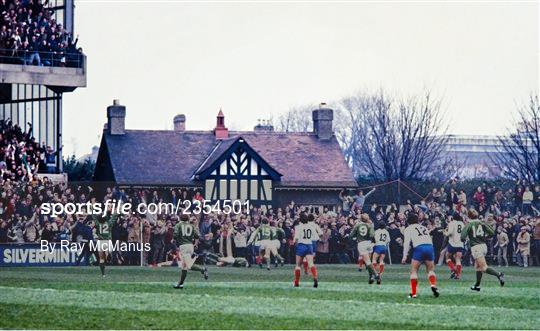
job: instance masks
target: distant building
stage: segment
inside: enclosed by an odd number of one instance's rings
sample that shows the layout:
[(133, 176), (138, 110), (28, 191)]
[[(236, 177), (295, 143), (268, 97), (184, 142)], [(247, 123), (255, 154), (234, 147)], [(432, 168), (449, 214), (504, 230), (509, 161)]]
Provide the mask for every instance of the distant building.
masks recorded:
[[(0, 120), (11, 120), (13, 124), (20, 126), (24, 132), (32, 128), (32, 134), (36, 141), (47, 146), (58, 152), (56, 156), (56, 172), (62, 172), (62, 130), (64, 109), (62, 100), (65, 93), (69, 93), (80, 87), (86, 87), (87, 76), (86, 58), (84, 54), (68, 53), (64, 55), (72, 64), (67, 66), (54, 63), (55, 52), (39, 51), (40, 57), (45, 61), (52, 62), (45, 66), (41, 65), (26, 64), (21, 58), (20, 52), (4, 49), (0, 49)], [(65, 31), (72, 35), (74, 31), (74, 13), (75, 7), (74, 0), (56, 1), (45, 1), (44, 5), (47, 10), (53, 10), (52, 17), (64, 27)]]
[(333, 133), (333, 111), (322, 105), (312, 113), (314, 131), (299, 133), (275, 132), (269, 124), (259, 124), (251, 131), (228, 131), (223, 112), (219, 111), (214, 129), (205, 131), (186, 130), (186, 115), (177, 115), (174, 119), (174, 130), (125, 130), (126, 108), (116, 102), (106, 110), (108, 122), (104, 130), (97, 160), (94, 177), (95, 181), (110, 181), (120, 186), (167, 187), (185, 187), (198, 189), (207, 200), (249, 200), (253, 205), (270, 206), (283, 206), (294, 200), (298, 204), (330, 205), (337, 204), (338, 192), (343, 188), (356, 188), (357, 184), (350, 169), (345, 160), (337, 140)]
[(459, 168), (456, 175), (463, 178), (492, 178), (501, 175), (501, 169), (494, 163), (494, 158), (501, 150), (501, 142), (497, 136), (469, 135), (449, 135), (447, 143), (445, 147), (445, 156), (449, 156), (453, 160), (453, 164)]

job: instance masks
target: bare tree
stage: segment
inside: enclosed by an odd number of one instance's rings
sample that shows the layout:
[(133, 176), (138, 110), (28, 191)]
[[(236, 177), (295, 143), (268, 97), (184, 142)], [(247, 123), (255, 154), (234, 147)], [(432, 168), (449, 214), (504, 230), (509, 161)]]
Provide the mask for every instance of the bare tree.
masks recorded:
[(498, 136), (499, 144), (497, 153), (492, 154), (492, 159), (502, 171), (505, 176), (515, 179), (524, 179), (530, 182), (536, 182), (540, 181), (540, 104), (538, 95), (531, 95), (527, 106), (521, 107), (518, 111), (518, 120), (515, 127), (508, 130), (508, 136)]
[(358, 174), (380, 179), (388, 180), (399, 179), (406, 180), (433, 177), (443, 163), (443, 152), (447, 139), (443, 116), (440, 105), (440, 101), (432, 99), (429, 93), (419, 97), (413, 97), (405, 101), (397, 100), (386, 95), (382, 90), (375, 94), (361, 94), (344, 99), (340, 102), (342, 110), (347, 113), (350, 121), (350, 147), (353, 163), (353, 169)]
[(290, 109), (289, 111), (282, 115), (281, 114), (275, 122), (274, 120), (274, 127), (276, 131), (291, 132), (308, 132), (313, 130), (312, 115), (312, 110), (318, 107), (315, 105), (307, 105), (305, 106), (295, 107)]
[[(404, 180), (440, 176), (449, 168), (442, 156), (447, 137), (439, 100), (432, 100), (430, 93), (404, 101), (399, 101), (389, 97), (381, 91), (373, 94), (359, 93), (328, 105), (334, 109), (334, 133), (342, 149), (346, 160), (356, 174), (384, 180), (402, 179)], [(292, 132), (308, 132), (313, 130), (312, 121), (312, 110), (317, 109), (317, 104), (294, 108), (279, 117), (274, 126), (277, 131)], [(444, 175), (449, 175), (447, 170)]]

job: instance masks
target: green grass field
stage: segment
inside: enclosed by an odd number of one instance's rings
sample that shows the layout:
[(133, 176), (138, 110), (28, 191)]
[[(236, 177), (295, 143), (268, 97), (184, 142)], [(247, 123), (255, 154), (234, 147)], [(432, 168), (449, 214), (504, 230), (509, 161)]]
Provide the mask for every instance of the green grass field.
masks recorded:
[(205, 282), (199, 273), (189, 273), (185, 290), (174, 290), (171, 286), (177, 281), (178, 269), (171, 267), (162, 268), (108, 267), (108, 277), (101, 279), (98, 267), (36, 268), (0, 268), (0, 329), (36, 329), (149, 329), (191, 328), (222, 329), (321, 329), (379, 329), (383, 328), (462, 329), (540, 329), (540, 268), (502, 268), (506, 274), (507, 285), (501, 288), (495, 278), (485, 274), (481, 293), (473, 292), (469, 289), (475, 278), (473, 268), (465, 268), (462, 281), (449, 280), (449, 270), (438, 267), (440, 298), (432, 297), (425, 274), (420, 278), (418, 299), (408, 299), (408, 266), (386, 266), (382, 285), (368, 285), (366, 272), (358, 272), (354, 265), (319, 266), (320, 288), (311, 288), (311, 277), (303, 276), (301, 288), (292, 288), (292, 266), (269, 270), (255, 268), (210, 268), (210, 279)]

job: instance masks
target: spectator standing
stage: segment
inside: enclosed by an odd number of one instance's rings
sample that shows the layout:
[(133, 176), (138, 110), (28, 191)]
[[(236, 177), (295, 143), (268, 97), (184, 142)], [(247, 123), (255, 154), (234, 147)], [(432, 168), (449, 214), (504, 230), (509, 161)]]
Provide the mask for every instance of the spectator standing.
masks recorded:
[(522, 196), (522, 213), (526, 215), (531, 215), (532, 213), (532, 208), (531, 208), (534, 197), (532, 190), (531, 192), (528, 186), (526, 186)]
[(508, 267), (508, 260), (507, 258), (508, 252), (507, 250), (509, 241), (508, 236), (506, 232), (503, 227), (499, 227), (497, 230), (497, 241), (495, 245), (496, 248), (498, 249), (497, 254), (498, 266), (500, 267), (502, 264), (503, 259), (506, 267)]
[(522, 226), (520, 231), (516, 239), (518, 246), (518, 254), (520, 254), (522, 259), (523, 267), (527, 268), (528, 266), (528, 261), (530, 254), (530, 235), (527, 230), (528, 230), (528, 226)]
[(358, 190), (357, 195), (353, 196), (354, 201), (353, 208), (352, 208), (354, 212), (358, 212), (361, 213), (363, 209), (366, 200), (376, 189), (374, 186), (365, 196), (362, 190)]

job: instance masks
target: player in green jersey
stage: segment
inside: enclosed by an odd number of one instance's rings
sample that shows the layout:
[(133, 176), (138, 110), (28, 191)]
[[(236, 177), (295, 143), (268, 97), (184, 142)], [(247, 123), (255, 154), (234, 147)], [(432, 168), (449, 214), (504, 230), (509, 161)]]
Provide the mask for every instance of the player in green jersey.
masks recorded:
[(193, 259), (194, 251), (194, 243), (196, 244), (199, 238), (199, 232), (198, 227), (191, 223), (190, 222), (190, 217), (183, 213), (180, 217), (180, 221), (174, 226), (174, 238), (179, 249), (179, 254), (181, 258), (181, 269), (179, 282), (173, 287), (177, 289), (183, 289), (188, 270), (200, 271), (206, 281), (208, 278), (208, 272), (206, 267), (195, 264), (195, 259)]
[(357, 247), (359, 255), (362, 257), (367, 269), (369, 273), (369, 284), (373, 284), (375, 278), (377, 280), (377, 284), (381, 284), (381, 279), (379, 275), (375, 270), (372, 265), (370, 256), (373, 250), (373, 246), (372, 241), (374, 237), (374, 231), (372, 222), (367, 214), (362, 214), (358, 223), (354, 227), (350, 234), (350, 238), (354, 239), (358, 242)]
[(480, 291), (480, 285), (483, 273), (486, 273), (497, 277), (501, 286), (505, 285), (504, 277), (504, 273), (495, 271), (492, 267), (488, 267), (485, 257), (487, 253), (486, 237), (493, 235), (495, 232), (493, 228), (486, 223), (478, 219), (478, 212), (472, 208), (468, 212), (469, 222), (462, 231), (461, 236), (461, 241), (469, 240), (471, 248), (471, 253), (475, 261), (476, 277), (476, 283), (471, 288), (471, 290)]
[(105, 277), (105, 266), (108, 255), (112, 251), (113, 247), (112, 236), (112, 230), (114, 225), (118, 218), (118, 215), (112, 214), (112, 208), (108, 215), (102, 216), (101, 215), (97, 216), (98, 215), (93, 216), (95, 228), (95, 232), (97, 240), (97, 246), (96, 244), (98, 255), (99, 265), (102, 277)]
[(230, 265), (234, 267), (248, 267), (249, 265), (248, 261), (244, 258), (240, 257), (236, 257), (230, 256), (223, 257), (217, 254), (211, 253), (207, 253), (206, 256), (207, 261), (221, 267)]
[(271, 244), (270, 249), (271, 253), (274, 257), (275, 261), (275, 267), (277, 268), (279, 262), (283, 267), (284, 263), (284, 258), (280, 255), (278, 251), (281, 246), (281, 242), (285, 240), (284, 239), (286, 235), (283, 229), (276, 226), (275, 222), (274, 221), (270, 224), (273, 234), (272, 232), (273, 239), (271, 240)]
[(272, 229), (269, 225), (269, 222), (267, 218), (263, 218), (261, 222), (262, 223), (252, 234), (249, 239), (247, 245), (249, 246), (253, 241), (257, 240), (260, 245), (259, 248), (259, 259), (258, 263), (261, 268), (262, 266), (262, 259), (266, 260), (267, 270), (270, 270), (270, 258), (273, 235)]

